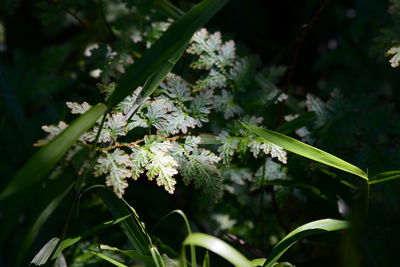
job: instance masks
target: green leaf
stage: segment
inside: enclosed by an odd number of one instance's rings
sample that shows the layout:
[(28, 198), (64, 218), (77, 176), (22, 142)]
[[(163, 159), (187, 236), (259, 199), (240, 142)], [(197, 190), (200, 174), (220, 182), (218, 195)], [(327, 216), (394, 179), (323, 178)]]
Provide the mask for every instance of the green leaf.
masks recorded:
[(97, 188), (97, 192), (103, 201), (109, 209), (115, 218), (119, 218), (125, 216), (133, 214), (133, 216), (127, 219), (120, 224), (125, 234), (132, 245), (138, 252), (144, 255), (151, 256), (150, 248), (152, 244), (151, 240), (137, 214), (136, 211), (123, 200), (117, 197), (112, 191), (107, 188), (103, 187)]
[(264, 258), (256, 258), (258, 259), (254, 259), (250, 262), (254, 265), (252, 266), (261, 266), (265, 263), (266, 259)]
[(234, 248), (225, 242), (215, 237), (206, 234), (200, 233), (194, 233), (187, 236), (183, 243), (181, 253), (181, 263), (184, 267), (187, 266), (186, 261), (185, 250), (186, 250), (185, 246), (189, 245), (193, 245), (202, 247), (211, 251), (222, 257), (228, 261), (232, 264), (236, 266), (246, 267), (247, 266), (253, 266), (251, 262), (247, 258)]
[(71, 176), (69, 177), (61, 177), (64, 179), (59, 179), (52, 181), (48, 188), (47, 187), (43, 194), (43, 198), (35, 201), (35, 205), (39, 211), (37, 215), (32, 218), (35, 219), (28, 223), (29, 227), (24, 235), (24, 238), (21, 243), (16, 258), (16, 266), (20, 266), (36, 237), (39, 233), (43, 225), (59, 205), (64, 198), (70, 191), (73, 185), (73, 180)]
[(166, 267), (164, 261), (156, 247), (152, 246), (150, 249), (151, 254), (153, 259), (153, 261), (156, 267)]
[(37, 151), (17, 173), (0, 195), (0, 200), (8, 197), (15, 193), (23, 191), (31, 186), (40, 182), (45, 176), (63, 156), (76, 140), (91, 127), (106, 110), (106, 106), (103, 104), (98, 104), (72, 122), (72, 124), (64, 130), (61, 134), (56, 137), (49, 143)]
[(277, 261), (285, 252), (288, 249), (295, 243), (302, 238), (312, 235), (320, 233), (341, 230), (346, 229), (350, 226), (349, 222), (341, 220), (329, 219), (322, 219), (324, 220), (319, 220), (308, 223), (297, 228), (291, 232), (286, 236), (277, 244), (269, 255), (263, 266), (264, 267), (272, 267)]
[(208, 267), (212, 266), (210, 264), (210, 260), (208, 251), (207, 250), (203, 260), (203, 267)]
[(125, 220), (131, 216), (132, 215), (127, 215), (120, 218), (102, 223), (92, 228), (77, 236), (72, 238), (68, 238), (62, 241), (58, 246), (56, 251), (52, 257), (52, 260), (57, 259), (55, 258), (59, 257), (63, 250), (69, 247), (83, 239), (94, 234), (95, 233), (101, 230), (117, 224)]
[[(175, 214), (180, 215), (180, 217), (184, 220), (185, 224), (188, 234), (189, 235), (192, 233), (190, 225), (188, 220), (185, 214), (182, 210), (177, 209), (172, 211), (163, 217), (153, 228), (151, 232), (152, 232), (167, 218), (171, 215)], [(197, 266), (196, 257), (195, 247), (193, 246), (191, 246), (191, 262), (192, 266)]]
[(143, 85), (149, 77), (159, 71), (160, 67), (168, 63), (173, 66), (183, 52), (196, 30), (203, 26), (212, 16), (228, 2), (228, 0), (221, 0), (217, 1), (211, 0), (204, 0), (191, 9), (183, 16), (170, 26), (168, 30), (161, 36), (144, 55), (126, 70), (126, 74), (120, 80), (117, 87), (110, 96), (107, 103), (110, 108), (115, 106), (139, 86)]
[(122, 267), (128, 267), (127, 265), (123, 264), (116, 260), (102, 253), (93, 251), (91, 251), (89, 252), (107, 261), (115, 266)]
[(375, 184), (379, 183), (393, 180), (398, 179), (400, 178), (400, 171), (386, 171), (388, 172), (384, 172), (374, 175), (369, 182), (369, 184)]
[(310, 159), (333, 167), (356, 175), (366, 180), (368, 180), (367, 174), (359, 168), (333, 155), (314, 147), (282, 134), (269, 130), (261, 128), (251, 125), (244, 123), (242, 123), (246, 128), (255, 134), (264, 139), (287, 150), (302, 156)]
[(106, 245), (100, 245), (100, 248), (103, 250), (109, 250), (116, 251), (129, 257), (136, 260), (143, 262), (146, 266), (150, 266), (154, 264), (152, 258), (148, 256), (145, 256), (141, 254), (135, 250), (121, 250), (117, 248), (108, 246)]
[(35, 256), (30, 263), (38, 266), (45, 264), (46, 263), (56, 247), (60, 239), (55, 237), (48, 241)]

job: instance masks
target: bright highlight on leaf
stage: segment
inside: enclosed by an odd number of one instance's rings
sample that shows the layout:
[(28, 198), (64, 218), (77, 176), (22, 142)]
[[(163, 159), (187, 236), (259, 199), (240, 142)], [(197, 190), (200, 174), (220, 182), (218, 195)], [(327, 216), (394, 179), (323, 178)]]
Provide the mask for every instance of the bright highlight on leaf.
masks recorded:
[(321, 150), (301, 142), (297, 140), (279, 133), (269, 130), (261, 128), (251, 125), (243, 123), (244, 126), (252, 132), (260, 137), (264, 138), (266, 140), (287, 150), (297, 154), (315, 161), (320, 162), (333, 167), (356, 175), (368, 181), (368, 177), (366, 173), (357, 167), (339, 158)]

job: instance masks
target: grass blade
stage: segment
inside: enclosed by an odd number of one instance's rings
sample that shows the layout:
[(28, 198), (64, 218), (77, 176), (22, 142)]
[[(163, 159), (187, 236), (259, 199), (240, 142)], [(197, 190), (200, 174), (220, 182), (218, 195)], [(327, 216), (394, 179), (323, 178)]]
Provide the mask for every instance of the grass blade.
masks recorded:
[(52, 182), (52, 184), (48, 187), (43, 195), (43, 199), (41, 199), (37, 202), (35, 204), (39, 210), (38, 215), (34, 217), (34, 221), (28, 223), (29, 227), (24, 235), (24, 238), (21, 243), (16, 258), (16, 262), (15, 266), (20, 266), (36, 237), (39, 233), (43, 225), (59, 205), (64, 198), (70, 191), (73, 185), (73, 181), (72, 177), (62, 177), (66, 179), (58, 179)]
[(149, 77), (158, 71), (167, 61), (173, 66), (183, 52), (196, 30), (203, 26), (212, 16), (228, 2), (228, 0), (204, 0), (191, 9), (174, 23), (170, 27), (152, 46), (147, 52), (132, 65), (126, 69), (126, 73), (119, 82), (115, 90), (110, 96), (107, 103), (110, 108), (112, 108), (127, 96), (136, 88), (143, 85)]
[(369, 180), (369, 184), (375, 184), (379, 183), (393, 180), (398, 179), (400, 178), (400, 171), (389, 171), (387, 172), (383, 172), (376, 175), (372, 177), (370, 181)]
[(252, 266), (261, 266), (265, 263), (266, 259), (264, 258), (256, 258), (258, 259), (254, 259), (250, 262), (254, 265)]
[(133, 216), (123, 221), (120, 225), (128, 239), (134, 248), (140, 253), (144, 255), (151, 256), (150, 248), (152, 245), (151, 240), (146, 231), (135, 210), (131, 207), (124, 201), (116, 196), (112, 191), (105, 187), (101, 187), (96, 189), (98, 194), (109, 209), (115, 218), (119, 218), (125, 216), (133, 214)]
[(57, 245), (60, 239), (55, 237), (48, 241), (35, 256), (30, 263), (39, 266), (45, 264), (48, 260), (52, 254)]
[(255, 134), (264, 139), (287, 150), (302, 156), (310, 159), (333, 167), (353, 174), (358, 176), (366, 180), (368, 180), (367, 174), (359, 168), (333, 155), (314, 147), (282, 134), (269, 130), (261, 128), (251, 125), (244, 123), (242, 123), (246, 128)]
[(103, 103), (95, 106), (72, 122), (72, 124), (68, 127), (48, 144), (38, 150), (18, 172), (8, 184), (1, 194), (0, 199), (4, 199), (18, 192), (20, 192), (41, 181), (45, 176), (63, 156), (76, 140), (94, 124), (101, 115), (106, 111), (106, 107)]
[(201, 266), (206, 267), (211, 267), (210, 262), (209, 254), (207, 250), (203, 260), (203, 265)]
[[(151, 231), (152, 232), (167, 218), (171, 215), (173, 214), (177, 214), (181, 216), (185, 223), (185, 225), (189, 236), (192, 233), (190, 225), (188, 220), (185, 214), (182, 210), (177, 209), (172, 211), (166, 215), (155, 225)], [(197, 266), (196, 255), (195, 248), (192, 244), (190, 249), (191, 251), (191, 262), (192, 266)]]
[(122, 267), (128, 267), (127, 265), (123, 264), (116, 260), (110, 257), (103, 254), (103, 253), (93, 251), (89, 251), (93, 254), (107, 261), (115, 266)]
[(100, 248), (103, 250), (107, 250), (116, 251), (129, 257), (136, 260), (143, 262), (146, 266), (150, 266), (154, 265), (152, 258), (148, 256), (145, 256), (141, 254), (134, 250), (121, 250), (117, 248), (108, 246), (109, 245), (100, 245)]
[(151, 254), (156, 267), (166, 267), (164, 261), (161, 256), (159, 252), (156, 247), (152, 246), (150, 249)]
[(297, 228), (291, 232), (286, 236), (277, 244), (269, 255), (263, 266), (264, 267), (272, 267), (277, 261), (285, 252), (289, 248), (300, 239), (308, 236), (320, 233), (341, 230), (348, 228), (350, 226), (349, 222), (341, 220), (329, 219), (324, 219), (322, 220), (314, 221), (301, 226)]
[(206, 234), (200, 233), (193, 233), (188, 235), (184, 241), (182, 246), (181, 257), (181, 262), (182, 266), (187, 266), (186, 261), (186, 254), (185, 250), (186, 250), (185, 246), (190, 245), (200, 246), (213, 252), (225, 259), (229, 262), (235, 266), (242, 266), (240, 267), (252, 266), (251, 262), (247, 258), (234, 248), (225, 242), (215, 237)]
[(58, 246), (56, 251), (52, 257), (52, 260), (56, 259), (61, 254), (63, 250), (69, 247), (83, 239), (94, 234), (95, 233), (101, 230), (117, 224), (125, 220), (131, 216), (132, 215), (127, 215), (120, 218), (102, 223), (92, 228), (77, 236), (72, 238), (68, 238), (62, 241)]

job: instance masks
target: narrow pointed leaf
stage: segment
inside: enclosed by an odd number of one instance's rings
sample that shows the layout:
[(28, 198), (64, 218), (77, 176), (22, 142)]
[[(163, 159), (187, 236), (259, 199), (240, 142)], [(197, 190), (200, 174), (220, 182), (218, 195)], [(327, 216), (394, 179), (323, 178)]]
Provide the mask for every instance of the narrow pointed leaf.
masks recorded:
[(379, 183), (393, 180), (398, 179), (400, 178), (400, 171), (389, 171), (387, 172), (383, 172), (376, 175), (372, 177), (370, 181), (369, 180), (369, 184), (375, 184)]
[(0, 196), (0, 200), (10, 196), (15, 193), (22, 191), (35, 184), (41, 181), (45, 176), (63, 156), (76, 140), (91, 127), (106, 110), (106, 106), (104, 104), (100, 104), (93, 107), (85, 113), (72, 122), (72, 124), (68, 127), (59, 135), (53, 139), (50, 143), (39, 149), (17, 173), (14, 177), (8, 184)]
[(207, 250), (203, 260), (203, 267), (211, 267), (210, 262), (209, 254)]
[(159, 68), (167, 62), (174, 65), (179, 57), (175, 56), (183, 52), (196, 30), (203, 26), (211, 17), (229, 1), (227, 0), (203, 0), (172, 24), (166, 32), (152, 46), (143, 56), (126, 70), (126, 74), (120, 80), (117, 87), (108, 100), (108, 106), (112, 108), (126, 97), (136, 88), (143, 85), (150, 76), (157, 72)]
[(53, 260), (60, 256), (63, 250), (73, 245), (83, 239), (87, 237), (92, 235), (101, 230), (117, 224), (125, 220), (131, 216), (132, 215), (127, 215), (120, 218), (102, 223), (88, 230), (81, 234), (74, 237), (68, 238), (62, 241), (58, 246), (56, 250), (56, 251), (52, 257)]
[(266, 267), (272, 267), (277, 261), (285, 252), (288, 249), (295, 243), (299, 240), (305, 237), (316, 234), (321, 233), (333, 231), (342, 230), (348, 228), (350, 224), (347, 221), (331, 219), (324, 219), (322, 220), (314, 221), (301, 226), (297, 228), (291, 232), (286, 236), (277, 244), (269, 255), (263, 266)]
[(359, 168), (333, 155), (314, 147), (282, 134), (269, 130), (261, 128), (251, 125), (243, 123), (246, 128), (255, 134), (264, 139), (287, 150), (302, 156), (310, 159), (333, 167), (353, 174), (358, 176), (366, 180), (368, 180), (367, 174)]
[[(172, 211), (163, 217), (154, 227), (151, 232), (152, 232), (167, 218), (171, 215), (176, 214), (180, 215), (180, 217), (184, 220), (185, 224), (188, 234), (189, 235), (192, 233), (190, 225), (188, 220), (185, 214), (182, 210), (177, 209)], [(191, 262), (192, 266), (197, 266), (196, 255), (195, 248), (192, 244), (190, 249), (191, 251)]]
[(35, 201), (35, 205), (37, 205), (40, 210), (38, 214), (33, 218), (32, 222), (29, 222), (29, 227), (20, 245), (18, 253), (16, 257), (16, 266), (20, 266), (26, 256), (26, 254), (36, 238), (43, 226), (47, 219), (52, 215), (54, 211), (59, 205), (64, 198), (70, 191), (73, 185), (72, 177), (62, 177), (65, 179), (52, 181), (52, 184), (45, 190), (45, 194), (43, 194), (43, 198), (38, 201)]
[(140, 253), (144, 255), (151, 256), (150, 248), (152, 245), (151, 240), (139, 219), (134, 209), (121, 199), (116, 196), (112, 191), (105, 187), (101, 187), (96, 189), (101, 198), (115, 218), (119, 218), (125, 216), (133, 214), (133, 216), (123, 221), (120, 225), (128, 239), (134, 248)]
[(52, 254), (57, 245), (60, 239), (55, 237), (48, 241), (35, 256), (30, 263), (39, 266), (45, 264), (48, 260)]
[(151, 257), (149, 256), (145, 256), (134, 250), (121, 250), (117, 248), (108, 246), (106, 245), (100, 245), (100, 248), (103, 250), (107, 250), (116, 251), (129, 257), (136, 260), (143, 262), (146, 266), (150, 266), (153, 265), (153, 261)]
[(97, 256), (114, 265), (114, 266), (123, 267), (128, 267), (128, 266), (102, 253), (93, 251), (89, 251), (93, 254)]
[(189, 245), (193, 245), (202, 247), (217, 254), (235, 266), (239, 266), (244, 267), (249, 266), (253, 266), (251, 262), (247, 258), (234, 248), (225, 242), (215, 237), (206, 234), (200, 233), (194, 233), (187, 236), (183, 243), (182, 247), (181, 258), (181, 264), (186, 267), (185, 246)]

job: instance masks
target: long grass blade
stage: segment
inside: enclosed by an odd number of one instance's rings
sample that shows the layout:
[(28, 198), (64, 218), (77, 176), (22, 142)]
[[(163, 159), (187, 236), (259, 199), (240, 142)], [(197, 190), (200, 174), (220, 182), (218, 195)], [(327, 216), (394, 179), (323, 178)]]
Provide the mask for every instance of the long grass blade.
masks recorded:
[(114, 265), (114, 266), (123, 267), (128, 267), (128, 266), (108, 256), (102, 253), (93, 251), (91, 251), (89, 252), (97, 256)]
[(234, 248), (225, 242), (215, 237), (206, 234), (200, 233), (193, 233), (188, 235), (184, 241), (182, 246), (181, 255), (181, 262), (182, 266), (187, 266), (186, 261), (186, 254), (185, 250), (186, 250), (185, 246), (190, 245), (200, 246), (213, 252), (220, 256), (235, 266), (239, 266), (243, 267), (252, 266), (251, 262), (247, 258)]
[(100, 245), (100, 247), (102, 250), (106, 250), (115, 251), (125, 255), (133, 259), (143, 262), (146, 266), (150, 266), (154, 265), (152, 258), (148, 256), (145, 256), (141, 254), (134, 250), (121, 250), (117, 248), (108, 246), (109, 245)]
[[(182, 210), (177, 209), (172, 211), (163, 217), (153, 228), (151, 232), (152, 232), (167, 218), (171, 215), (176, 214), (178, 215), (184, 220), (185, 224), (188, 234), (189, 235), (192, 233), (190, 225), (188, 220), (185, 214)], [(197, 264), (195, 248), (192, 244), (190, 249), (191, 251), (191, 262), (192, 266), (197, 266)]]
[(333, 155), (314, 147), (282, 134), (269, 130), (258, 127), (244, 123), (243, 124), (246, 128), (255, 134), (264, 139), (287, 150), (302, 156), (310, 159), (333, 167), (353, 174), (358, 176), (368, 181), (368, 175), (363, 171), (359, 168)]
[(182, 54), (186, 46), (195, 32), (207, 22), (219, 10), (229, 1), (227, 0), (203, 0), (175, 22), (170, 27), (152, 46), (147, 52), (132, 65), (126, 69), (126, 73), (119, 82), (115, 90), (110, 96), (108, 100), (107, 105), (112, 108), (126, 97), (136, 88), (143, 85), (149, 77), (158, 71), (161, 66), (168, 62), (173, 66), (180, 57), (176, 55)]
[(264, 267), (272, 267), (283, 254), (295, 243), (302, 238), (315, 234), (346, 229), (350, 226), (349, 222), (341, 220), (329, 219), (324, 219), (322, 220), (314, 221), (301, 226), (297, 228), (291, 232), (286, 236), (277, 244), (269, 255), (263, 266)]
[(134, 209), (121, 199), (117, 197), (114, 193), (107, 188), (101, 187), (96, 189), (99, 195), (110, 211), (113, 214), (114, 218), (118, 218), (129, 215), (134, 215), (124, 221), (120, 225), (128, 239), (134, 248), (140, 253), (144, 255), (151, 256), (150, 248), (152, 244), (151, 240), (146, 231), (143, 224), (140, 220), (137, 214)]
[(117, 224), (124, 221), (125, 220), (131, 216), (132, 215), (127, 215), (120, 218), (102, 223), (86, 231), (81, 234), (74, 237), (68, 238), (62, 241), (58, 246), (56, 250), (56, 251), (52, 257), (52, 259), (56, 259), (62, 252), (62, 251), (78, 242), (83, 239), (94, 234), (99, 231)]
[(387, 172), (383, 172), (376, 175), (372, 177), (370, 181), (369, 180), (369, 184), (375, 184), (379, 183), (393, 180), (398, 179), (400, 178), (400, 171), (389, 171)]
[(41, 181), (45, 176), (63, 156), (76, 140), (91, 127), (106, 110), (106, 106), (104, 104), (100, 104), (93, 107), (85, 113), (72, 122), (72, 124), (68, 127), (48, 144), (38, 150), (18, 172), (8, 184), (1, 194), (0, 199), (4, 199), (18, 192), (20, 192)]
[(30, 225), (20, 245), (18, 253), (16, 257), (16, 261), (15, 266), (20, 266), (30, 248), (43, 226), (43, 225), (52, 214), (59, 205), (64, 198), (70, 191), (73, 185), (73, 180), (69, 177), (63, 177), (62, 181), (58, 179), (53, 182), (46, 190), (46, 194), (43, 194), (44, 198), (36, 203), (38, 206), (39, 211), (39, 215), (34, 217), (34, 221), (29, 224)]
[(207, 250), (203, 260), (203, 265), (201, 266), (206, 267), (211, 267), (210, 262), (209, 254)]

